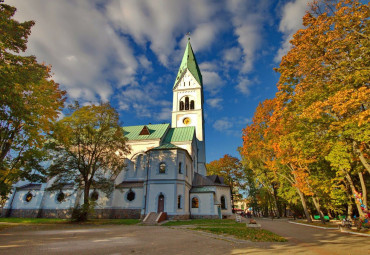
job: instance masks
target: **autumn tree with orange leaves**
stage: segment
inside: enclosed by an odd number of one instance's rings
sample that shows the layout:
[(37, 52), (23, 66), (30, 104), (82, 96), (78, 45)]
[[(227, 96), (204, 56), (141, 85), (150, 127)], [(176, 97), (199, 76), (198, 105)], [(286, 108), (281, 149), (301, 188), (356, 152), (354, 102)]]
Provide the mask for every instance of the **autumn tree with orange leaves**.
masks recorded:
[(245, 186), (244, 181), (244, 177), (245, 173), (242, 165), (238, 158), (226, 154), (221, 159), (212, 161), (206, 165), (208, 175), (217, 175), (223, 178), (225, 183), (230, 186), (232, 195), (232, 202), (236, 200), (239, 193)]
[(61, 90), (58, 84), (52, 80), (52, 73), (50, 67), (37, 62), (36, 56), (26, 56), (27, 43), (34, 21), (20, 22), (14, 19), (16, 8), (0, 2), (0, 204), (5, 202), (10, 191), (13, 183), (21, 179), (27, 179), (31, 181), (36, 181), (43, 178), (42, 171), (44, 170), (41, 163), (47, 156), (41, 151), (46, 139), (45, 134), (49, 133), (64, 104), (65, 96), (65, 91)]
[(361, 217), (365, 217), (363, 208), (367, 208), (367, 189), (369, 185), (370, 163), (370, 126), (369, 122), (370, 106), (370, 34), (369, 23), (370, 11), (369, 4), (363, 4), (355, 0), (346, 0), (334, 1), (326, 0), (312, 2), (310, 11), (303, 17), (304, 29), (299, 30), (291, 39), (292, 48), (282, 59), (280, 67), (275, 70), (281, 74), (278, 84), (278, 91), (274, 99), (275, 105), (269, 118), (262, 123), (267, 127), (263, 134), (253, 131), (261, 125), (255, 115), (254, 122), (244, 130), (242, 156), (246, 162), (256, 159), (255, 150), (251, 151), (250, 146), (261, 147), (268, 152), (258, 156), (269, 160), (262, 160), (269, 171), (277, 176), (282, 183), (285, 178), (297, 191), (303, 202), (307, 196), (313, 204), (316, 211), (322, 216), (323, 207), (328, 213), (341, 201), (341, 207), (347, 204), (350, 209), (354, 195), (361, 193), (363, 204), (356, 202), (357, 212)]

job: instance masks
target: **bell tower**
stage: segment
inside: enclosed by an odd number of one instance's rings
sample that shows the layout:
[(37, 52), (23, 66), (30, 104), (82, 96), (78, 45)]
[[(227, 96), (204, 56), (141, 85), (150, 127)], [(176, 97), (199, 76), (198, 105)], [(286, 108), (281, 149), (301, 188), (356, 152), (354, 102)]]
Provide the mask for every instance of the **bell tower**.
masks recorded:
[(173, 99), (172, 122), (172, 128), (181, 127), (194, 126), (196, 134), (198, 150), (197, 157), (198, 161), (198, 165), (196, 170), (194, 171), (206, 176), (206, 170), (205, 165), (206, 161), (205, 156), (205, 144), (204, 123), (203, 102), (204, 104), (202, 76), (193, 51), (190, 42), (190, 37), (188, 41), (182, 60), (173, 88)]

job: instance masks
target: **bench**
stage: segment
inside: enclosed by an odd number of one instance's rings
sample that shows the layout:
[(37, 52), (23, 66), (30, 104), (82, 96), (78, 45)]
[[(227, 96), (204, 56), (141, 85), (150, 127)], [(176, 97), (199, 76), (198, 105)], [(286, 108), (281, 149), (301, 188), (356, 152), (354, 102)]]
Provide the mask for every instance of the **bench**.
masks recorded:
[[(314, 219), (316, 220), (320, 220), (320, 216), (318, 215), (314, 215)], [(330, 221), (330, 220), (329, 216), (325, 215), (324, 218), (325, 221)]]

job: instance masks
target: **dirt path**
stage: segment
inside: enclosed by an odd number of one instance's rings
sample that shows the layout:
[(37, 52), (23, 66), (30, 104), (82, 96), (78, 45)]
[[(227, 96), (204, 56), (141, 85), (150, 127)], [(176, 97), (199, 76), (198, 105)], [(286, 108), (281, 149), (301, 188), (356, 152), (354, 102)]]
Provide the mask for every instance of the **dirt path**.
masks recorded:
[(289, 241), (285, 243), (255, 243), (227, 238), (206, 233), (194, 231), (182, 228), (173, 228), (157, 226), (110, 226), (60, 225), (18, 226), (0, 231), (0, 253), (9, 255), (16, 254), (103, 254), (113, 255), (126, 254), (255, 254), (357, 254), (369, 254), (370, 238), (346, 235), (335, 231), (309, 228), (287, 223), (283, 221), (256, 220), (266, 228), (286, 237)]

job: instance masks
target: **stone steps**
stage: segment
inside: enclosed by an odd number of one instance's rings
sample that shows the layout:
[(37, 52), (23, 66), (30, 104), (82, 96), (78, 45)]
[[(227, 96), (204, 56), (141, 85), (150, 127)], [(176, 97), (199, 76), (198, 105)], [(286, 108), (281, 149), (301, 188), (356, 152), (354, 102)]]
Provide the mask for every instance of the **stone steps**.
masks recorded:
[(144, 218), (143, 223), (143, 224), (150, 225), (155, 225), (164, 220), (167, 219), (167, 214), (165, 213), (159, 213), (151, 212)]

